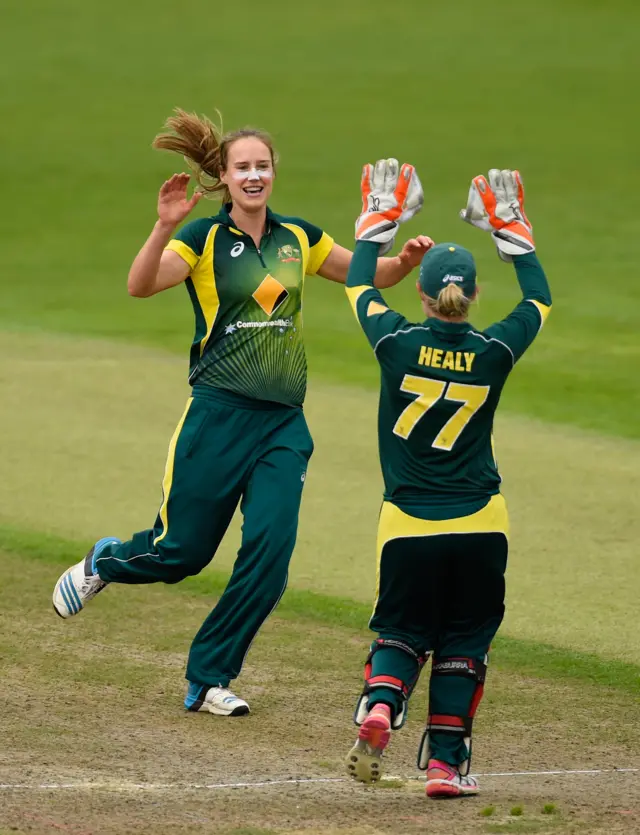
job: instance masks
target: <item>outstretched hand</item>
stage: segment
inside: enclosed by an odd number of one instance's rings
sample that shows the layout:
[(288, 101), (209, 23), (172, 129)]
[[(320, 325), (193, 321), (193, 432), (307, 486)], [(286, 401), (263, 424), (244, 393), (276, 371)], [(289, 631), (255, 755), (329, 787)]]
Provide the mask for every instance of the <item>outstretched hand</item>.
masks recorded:
[(434, 245), (434, 241), (428, 236), (421, 235), (415, 238), (410, 239), (406, 242), (398, 256), (403, 263), (411, 269), (419, 266), (424, 256)]
[(174, 175), (164, 182), (159, 192), (158, 203), (158, 215), (161, 222), (174, 227), (184, 220), (203, 196), (203, 192), (195, 191), (189, 200), (187, 196), (187, 188), (190, 178), (190, 174), (183, 173)]

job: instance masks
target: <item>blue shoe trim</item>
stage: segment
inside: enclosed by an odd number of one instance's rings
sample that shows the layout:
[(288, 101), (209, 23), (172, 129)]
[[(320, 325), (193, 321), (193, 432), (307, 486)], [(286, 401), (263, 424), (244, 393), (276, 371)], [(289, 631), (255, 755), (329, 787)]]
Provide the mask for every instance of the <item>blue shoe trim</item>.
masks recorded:
[(94, 575), (98, 573), (96, 567), (96, 562), (97, 558), (104, 548), (111, 544), (121, 544), (122, 541), (116, 537), (105, 537), (98, 540), (94, 545), (91, 566), (92, 572)]
[(66, 607), (71, 614), (75, 614), (75, 607), (71, 603), (71, 601), (65, 587), (64, 583), (66, 579), (67, 575), (65, 575), (60, 582), (59, 589)]
[(209, 688), (199, 684), (189, 682), (188, 691), (184, 701), (185, 708), (189, 710), (197, 710), (201, 707), (205, 695)]
[(71, 578), (71, 574), (69, 573), (66, 578), (67, 587), (69, 592), (71, 596), (72, 601), (76, 604), (76, 613), (80, 611), (83, 607), (81, 600)]

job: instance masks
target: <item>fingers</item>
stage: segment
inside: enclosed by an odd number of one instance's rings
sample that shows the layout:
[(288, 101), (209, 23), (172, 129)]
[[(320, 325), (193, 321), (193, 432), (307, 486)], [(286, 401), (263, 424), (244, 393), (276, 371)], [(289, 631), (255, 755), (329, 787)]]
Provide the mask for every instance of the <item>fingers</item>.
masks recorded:
[[(394, 192), (399, 183), (398, 179), (400, 166), (398, 160), (393, 158), (388, 158), (385, 163), (384, 180), (384, 189), (385, 193), (390, 194)], [(398, 205), (402, 205), (402, 201), (398, 201)]]
[(523, 211), (524, 211), (524, 207), (525, 195), (523, 182), (520, 174), (519, 170), (514, 170), (513, 175), (516, 182), (517, 188), (518, 201)]
[(368, 209), (368, 199), (371, 193), (372, 187), (373, 166), (370, 163), (363, 166), (361, 181), (361, 191), (363, 202), (362, 212), (366, 212)]
[(390, 182), (391, 186), (390, 190), (393, 191), (397, 206), (401, 208), (404, 206), (411, 184), (412, 178), (415, 170), (413, 166), (409, 164), (403, 164), (399, 174), (397, 168), (398, 164), (397, 160), (389, 160), (389, 163), (395, 163), (395, 182)]
[(372, 186), (374, 190), (383, 192), (385, 184), (385, 175), (387, 164), (387, 160), (381, 159), (376, 162), (373, 168), (372, 181)]
[(476, 188), (477, 192), (486, 212), (490, 218), (494, 218), (496, 206), (497, 204), (496, 197), (487, 180), (482, 174), (473, 179), (472, 184)]
[(518, 190), (518, 184), (513, 171), (509, 169), (506, 169), (501, 172), (502, 179), (506, 193), (506, 199), (509, 204), (519, 203)]
[(424, 191), (416, 169), (414, 167), (412, 173), (410, 180), (406, 201), (406, 207), (410, 209), (416, 209), (418, 212), (422, 207), (424, 203)]
[(420, 235), (415, 239), (417, 243), (425, 252), (432, 248), (435, 244), (433, 240), (428, 236)]
[(200, 200), (204, 197), (204, 193), (200, 191), (194, 191), (194, 192), (190, 200), (188, 201), (189, 203), (190, 210), (194, 208)]
[(506, 189), (502, 171), (498, 169), (491, 169), (489, 172), (489, 182), (491, 189), (494, 193), (498, 203), (508, 202)]
[(165, 196), (173, 192), (186, 191), (187, 186), (190, 179), (190, 175), (185, 173), (179, 173), (174, 175), (164, 182), (160, 189), (160, 196)]
[(519, 170), (514, 170), (513, 174), (517, 185), (517, 197), (520, 207), (522, 216), (526, 225), (530, 227), (531, 225), (526, 214), (525, 207), (525, 192), (523, 182)]

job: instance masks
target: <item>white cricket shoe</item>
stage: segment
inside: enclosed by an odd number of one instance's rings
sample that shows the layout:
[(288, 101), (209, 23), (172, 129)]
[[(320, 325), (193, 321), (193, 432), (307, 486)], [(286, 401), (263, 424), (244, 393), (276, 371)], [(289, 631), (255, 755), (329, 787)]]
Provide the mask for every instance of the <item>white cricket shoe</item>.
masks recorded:
[(56, 583), (53, 594), (53, 606), (56, 613), (61, 617), (66, 619), (78, 613), (85, 605), (91, 599), (108, 585), (105, 581), (101, 580), (95, 568), (95, 561), (100, 552), (107, 546), (111, 544), (120, 544), (121, 540), (114, 537), (106, 537), (97, 541), (82, 561), (65, 571)]
[(186, 709), (195, 712), (209, 712), (216, 715), (225, 716), (240, 716), (248, 714), (250, 710), (248, 703), (238, 697), (227, 688), (209, 686), (190, 683), (184, 703)]

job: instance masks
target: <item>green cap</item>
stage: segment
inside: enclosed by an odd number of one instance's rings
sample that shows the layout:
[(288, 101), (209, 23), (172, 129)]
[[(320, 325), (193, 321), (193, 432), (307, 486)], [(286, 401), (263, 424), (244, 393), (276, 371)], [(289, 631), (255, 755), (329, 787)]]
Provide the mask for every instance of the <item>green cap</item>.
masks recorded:
[(436, 245), (429, 250), (423, 258), (420, 269), (419, 282), (424, 293), (433, 299), (437, 299), (439, 292), (450, 283), (454, 283), (461, 288), (466, 298), (472, 298), (476, 289), (476, 267), (474, 259), (470, 251), (461, 246), (450, 242)]

